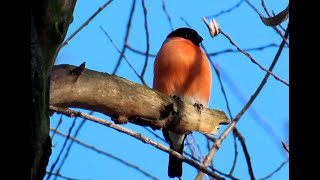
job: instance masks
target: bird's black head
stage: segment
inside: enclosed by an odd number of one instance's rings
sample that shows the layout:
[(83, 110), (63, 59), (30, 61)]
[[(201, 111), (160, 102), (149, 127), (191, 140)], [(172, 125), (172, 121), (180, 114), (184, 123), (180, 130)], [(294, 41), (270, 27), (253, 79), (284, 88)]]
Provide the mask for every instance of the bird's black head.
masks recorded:
[(198, 46), (199, 46), (203, 39), (195, 30), (188, 28), (180, 28), (178, 29), (177, 29), (171, 32), (167, 37), (167, 38), (172, 37), (181, 37), (185, 39), (187, 39), (193, 42), (193, 44), (197, 45)]

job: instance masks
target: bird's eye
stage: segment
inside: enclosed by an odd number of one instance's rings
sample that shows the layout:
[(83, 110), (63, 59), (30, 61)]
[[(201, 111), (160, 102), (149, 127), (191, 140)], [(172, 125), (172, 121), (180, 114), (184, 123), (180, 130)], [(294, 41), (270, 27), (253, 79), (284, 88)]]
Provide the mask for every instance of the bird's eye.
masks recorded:
[(186, 33), (185, 37), (187, 38), (188, 36)]

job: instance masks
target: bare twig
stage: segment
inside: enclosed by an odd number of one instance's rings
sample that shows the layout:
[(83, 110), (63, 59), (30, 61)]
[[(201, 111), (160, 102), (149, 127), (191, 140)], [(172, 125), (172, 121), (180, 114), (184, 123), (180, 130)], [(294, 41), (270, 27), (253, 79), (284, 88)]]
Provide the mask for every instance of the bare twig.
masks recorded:
[(282, 168), (285, 164), (289, 162), (289, 159), (285, 160), (287, 161), (282, 162), (280, 166), (277, 168), (271, 173), (267, 176), (263, 178), (259, 179), (261, 180), (264, 180), (270, 178), (272, 176)]
[(289, 152), (289, 150), (285, 143), (282, 142), (282, 145), (284, 149), (285, 149), (288, 154)]
[[(247, 52), (250, 51), (258, 51), (266, 49), (272, 47), (278, 47), (280, 46), (274, 43), (272, 43), (270, 44), (258, 47), (252, 48), (242, 49)], [(208, 56), (215, 56), (220, 55), (226, 53), (238, 53), (240, 52), (236, 49), (226, 49), (224, 50), (212, 53), (208, 53)]]
[(53, 176), (57, 177), (69, 180), (86, 180), (84, 179), (73, 178), (66, 176), (62, 175), (59, 173), (46, 172), (47, 174), (51, 176), (51, 175), (55, 175)]
[(121, 63), (122, 57), (124, 56), (125, 52), (126, 49), (128, 44), (129, 34), (130, 32), (132, 19), (135, 7), (136, 1), (137, 0), (133, 0), (132, 7), (130, 13), (128, 22), (127, 27), (127, 29), (124, 41), (124, 45), (120, 54), (120, 56), (118, 60), (114, 70), (112, 74), (115, 75)]
[(60, 158), (64, 149), (65, 149), (67, 143), (72, 130), (73, 130), (77, 117), (75, 117), (72, 123), (72, 124), (69, 129), (67, 138), (65, 140), (63, 144), (62, 148), (59, 153), (57, 157), (55, 162), (52, 165), (50, 169), (50, 172), (48, 176), (47, 175), (47, 180), (49, 180), (50, 176), (51, 178), (51, 173), (52, 173)]
[[(56, 129), (58, 129), (62, 122), (62, 119), (63, 115), (62, 113), (59, 119), (58, 123), (56, 127)], [(54, 131), (51, 137), (51, 139), (53, 139), (55, 135), (55, 133)]]
[(205, 134), (202, 135), (206, 136), (206, 138), (214, 143), (216, 140), (217, 139), (209, 135)]
[[(127, 45), (127, 49), (128, 49), (138, 54), (145, 56), (147, 56), (147, 54), (146, 53), (141, 51), (134, 48), (129, 45)], [(156, 57), (156, 54), (150, 54), (149, 52), (148, 56), (152, 57)]]
[[(72, 146), (74, 144), (74, 140), (73, 142), (72, 140), (68, 147), (64, 156), (61, 161), (60, 166), (59, 166), (57, 171), (55, 172), (58, 174), (62, 168), (68, 156)], [(87, 120), (83, 118), (80, 124), (76, 130), (74, 134), (74, 138), (76, 138), (81, 129), (86, 121)], [(90, 111), (89, 115), (92, 115), (94, 112), (95, 111)], [(59, 128), (55, 128), (56, 130)]]
[(193, 142), (187, 135), (185, 146), (187, 146), (189, 149), (191, 153), (192, 159), (198, 159), (196, 156), (196, 151), (192, 144), (193, 144)]
[(162, 0), (162, 6), (163, 10), (165, 13), (167, 17), (171, 30), (172, 32), (174, 28), (173, 27), (170, 15), (169, 14), (166, 9), (166, 5), (164, 0)]
[(179, 18), (189, 27), (191, 27), (191, 25), (182, 17)]
[(230, 8), (226, 10), (223, 10), (218, 13), (214, 15), (206, 16), (206, 18), (210, 19), (214, 18), (218, 18), (217, 17), (222, 15), (226, 13), (228, 13), (239, 7), (243, 2), (245, 0), (240, 0), (237, 4)]
[(234, 144), (235, 154), (233, 163), (231, 169), (229, 173), (229, 175), (232, 175), (235, 168), (237, 162), (238, 152), (237, 142), (236, 137), (237, 137), (234, 131), (233, 130)]
[[(209, 53), (207, 54), (208, 58), (210, 56), (216, 56), (221, 55), (227, 53), (238, 53), (240, 52), (236, 49), (229, 49), (231, 48), (215, 52)], [(253, 51), (258, 51), (273, 47), (278, 47), (280, 46), (274, 43), (270, 43), (272, 44), (265, 45), (258, 47), (244, 49), (244, 51), (248, 51), (246, 52)], [(131, 51), (141, 55), (146, 56), (146, 53), (132, 47), (133, 46), (128, 45), (127, 48), (127, 49), (131, 50)], [(151, 57), (156, 57), (156, 54), (149, 53), (148, 56)]]
[(145, 80), (144, 79), (144, 74), (145, 74), (148, 62), (149, 52), (150, 47), (149, 40), (148, 22), (147, 15), (147, 9), (145, 5), (145, 0), (142, 0), (143, 11), (144, 13), (144, 17), (145, 25), (144, 23), (146, 35), (146, 48), (147, 46), (146, 50), (145, 55), (146, 53), (145, 59), (146, 57), (145, 62), (141, 75), (141, 79)]
[(189, 138), (191, 136), (192, 137), (195, 144), (199, 152), (199, 155), (198, 155), (201, 160), (203, 159), (204, 155), (199, 144), (192, 133), (191, 135), (190, 133)]
[(68, 44), (73, 37), (78, 33), (86, 26), (92, 21), (90, 20), (94, 20), (92, 19), (97, 16), (102, 10), (110, 4), (113, 0), (110, 0), (106, 2), (103, 6), (99, 7), (99, 9), (86, 21), (73, 33), (70, 36), (70, 37), (65, 40), (61, 45), (61, 48), (59, 45), (58, 51), (63, 47)]
[(128, 166), (142, 173), (148, 177), (150, 177), (152, 179), (158, 179), (158, 178), (150, 174), (144, 170), (139, 167), (124, 160), (109, 153), (101, 150), (93, 146), (83, 142), (79, 140), (72, 136), (69, 136), (58, 130), (53, 128), (50, 128), (51, 131), (56, 131), (57, 133), (58, 134), (67, 138), (70, 138), (73, 142), (77, 142), (76, 143), (92, 150), (96, 152), (107, 156)]
[[(214, 145), (210, 150), (203, 163), (203, 164), (206, 168), (212, 160), (213, 157), (217, 151), (220, 147), (220, 146), (223, 141), (234, 128), (235, 128), (237, 123), (242, 116), (250, 106), (258, 95), (267, 81), (267, 80), (270, 75), (271, 74), (267, 73), (266, 74), (261, 83), (250, 99), (247, 103), (234, 119), (232, 121), (225, 130), (216, 141)], [(285, 40), (284, 42), (283, 40), (276, 55), (269, 69), (269, 71), (272, 71), (277, 62), (280, 55), (282, 51), (285, 44)], [(203, 174), (202, 172), (199, 172), (196, 178), (195, 179), (199, 180), (202, 178)], [(285, 37), (287, 37), (288, 36), (289, 28), (288, 28), (286, 32)]]
[(230, 178), (233, 180), (241, 180), (235, 177), (230, 174), (227, 174), (215, 169), (211, 168), (213, 171), (217, 172), (222, 175)]
[[(276, 133), (271, 124), (260, 115), (258, 111), (252, 106), (248, 109), (248, 113), (250, 113), (257, 124), (263, 128), (264, 129), (266, 133), (270, 134), (275, 144), (278, 144), (281, 140), (277, 134)], [(239, 98), (240, 102), (244, 104), (246, 104), (247, 101), (248, 103), (248, 97), (247, 99), (238, 87), (228, 75), (229, 74), (224, 73), (224, 71), (222, 67), (220, 65), (219, 70), (220, 73), (223, 78), (225, 83), (229, 83), (228, 84), (232, 90), (232, 92), (234, 92), (236, 93), (236, 97)], [(280, 147), (282, 151), (282, 147), (278, 146)], [(287, 46), (283, 47), (286, 48), (286, 47)]]
[(262, 70), (267, 72), (267, 73), (271, 75), (277, 80), (283, 83), (288, 86), (289, 86), (289, 83), (284, 80), (280, 78), (271, 71), (268, 70), (261, 65), (253, 58), (252, 57), (249, 53), (246, 52), (235, 44), (233, 40), (226, 34), (221, 30), (221, 34), (222, 34), (229, 40), (231, 44), (235, 46), (238, 50), (248, 57), (253, 63), (259, 66)]
[[(131, 68), (141, 81), (142, 83), (146, 85), (146, 82), (144, 80), (138, 73), (130, 62), (126, 57), (125, 54), (120, 55), (123, 57)], [(122, 53), (120, 50), (113, 41), (106, 31), (100, 26), (101, 29), (111, 42), (120, 54)]]
[(51, 105), (50, 104), (50, 109), (60, 113), (66, 114), (65, 115), (73, 117), (74, 116), (85, 118), (93, 122), (101, 124), (111, 128), (120, 132), (131, 136), (143, 142), (151, 145), (160, 150), (164, 152), (166, 152), (178, 158), (195, 168), (217, 179), (223, 179), (225, 178), (221, 177), (205, 168), (204, 167), (204, 166), (198, 164), (194, 161), (183, 156), (179, 153), (167, 147), (141, 135), (140, 133), (135, 132), (123, 127), (119, 126), (115, 124), (96, 117), (87, 114), (72, 110), (63, 108), (58, 108)]
[(250, 155), (247, 148), (245, 141), (245, 139), (242, 135), (238, 130), (236, 127), (233, 129), (234, 135), (235, 133), (241, 143), (245, 156), (247, 163), (251, 180), (254, 180), (255, 179), (254, 174), (252, 167)]
[(157, 138), (166, 143), (167, 143), (164, 138), (163, 138), (148, 128), (149, 127), (144, 127), (146, 130), (152, 134)]

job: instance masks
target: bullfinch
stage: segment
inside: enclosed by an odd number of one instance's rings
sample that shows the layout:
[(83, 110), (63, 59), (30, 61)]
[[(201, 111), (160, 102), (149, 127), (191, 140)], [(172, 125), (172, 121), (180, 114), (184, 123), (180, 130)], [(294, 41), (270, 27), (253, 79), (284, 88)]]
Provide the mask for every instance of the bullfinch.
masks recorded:
[[(171, 32), (163, 43), (162, 46), (156, 56), (154, 64), (154, 73), (153, 88), (161, 92), (171, 96), (178, 96), (182, 101), (191, 103), (196, 105), (200, 105), (207, 107), (210, 97), (212, 73), (210, 65), (205, 53), (201, 48), (200, 45), (203, 39), (195, 30), (188, 28), (180, 28)], [(164, 127), (162, 130), (165, 140), (170, 144), (170, 148), (182, 154), (184, 147), (184, 141), (187, 135), (169, 131)], [(178, 178), (182, 176), (182, 161), (170, 154), (169, 156), (168, 175), (171, 178), (178, 177)]]

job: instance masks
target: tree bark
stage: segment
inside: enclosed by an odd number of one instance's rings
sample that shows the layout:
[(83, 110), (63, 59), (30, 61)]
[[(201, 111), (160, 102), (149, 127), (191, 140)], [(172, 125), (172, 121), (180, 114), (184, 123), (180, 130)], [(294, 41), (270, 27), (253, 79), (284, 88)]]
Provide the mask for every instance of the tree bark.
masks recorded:
[(58, 49), (57, 47), (61, 44), (66, 35), (67, 30), (72, 20), (72, 16), (76, 0), (54, 1), (43, 0), (45, 1), (32, 1), (31, 10), (31, 71), (32, 93), (32, 103), (33, 119), (31, 119), (31, 133), (30, 140), (31, 146), (30, 173), (31, 179), (40, 179), (42, 180), (46, 173), (46, 169), (51, 153), (51, 140), (49, 134), (49, 113), (48, 109), (49, 103), (50, 73), (55, 60)]
[(165, 127), (172, 131), (187, 134), (193, 131), (197, 131), (202, 133), (217, 134), (218, 130), (220, 124), (228, 124), (230, 121), (223, 111), (205, 108), (200, 108), (192, 104), (185, 103), (178, 99), (169, 96), (143, 85), (132, 82), (120, 77), (83, 68), (84, 64), (78, 67), (70, 65), (57, 65), (53, 67), (51, 77), (50, 100), (50, 105), (67, 108), (70, 107), (91, 110), (99, 112), (109, 116), (117, 123), (125, 123), (129, 122), (144, 126), (149, 126), (156, 130)]

